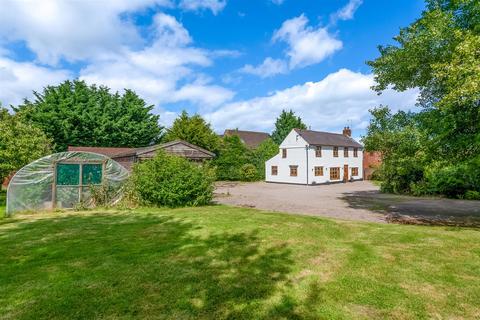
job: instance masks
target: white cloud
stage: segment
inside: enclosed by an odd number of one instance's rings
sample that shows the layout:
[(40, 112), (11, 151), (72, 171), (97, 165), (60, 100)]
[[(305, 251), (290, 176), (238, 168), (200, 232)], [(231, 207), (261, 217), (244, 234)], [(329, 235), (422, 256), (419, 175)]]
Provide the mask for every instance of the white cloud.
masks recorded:
[[(215, 54), (192, 46), (192, 40), (187, 30), (172, 16), (160, 13), (154, 17), (155, 39), (151, 45), (140, 50), (133, 50), (125, 48), (119, 53), (106, 56), (93, 62), (80, 71), (80, 78), (90, 83), (104, 84), (115, 90), (120, 91), (126, 88), (133, 89), (149, 103), (160, 105), (173, 102), (188, 101), (194, 104), (205, 104), (209, 106), (215, 106), (230, 100), (234, 93), (227, 89), (219, 86), (210, 85), (211, 79), (206, 78), (194, 70), (194, 68), (209, 66), (213, 63), (210, 56)], [(186, 83), (179, 87), (180, 82)]]
[(225, 0), (182, 0), (180, 3), (180, 7), (185, 10), (194, 11), (198, 11), (208, 9), (206, 10), (211, 10), (214, 15), (216, 15), (221, 11), (223, 10), (227, 3), (227, 1)]
[(285, 21), (280, 29), (275, 32), (272, 41), (285, 41), (289, 46), (287, 53), (289, 57), (289, 65), (290, 69), (294, 69), (318, 63), (342, 48), (342, 42), (329, 33), (327, 28), (308, 26), (308, 20), (303, 13), (298, 17)]
[(348, 20), (352, 19), (356, 11), (363, 2), (363, 0), (349, 0), (349, 2), (343, 7), (332, 15), (331, 19), (334, 24), (337, 20)]
[(55, 85), (73, 76), (68, 71), (62, 70), (53, 70), (43, 67), (38, 66), (32, 63), (26, 62), (16, 62), (8, 58), (0, 57), (0, 101), (4, 106), (21, 104), (24, 98), (31, 98), (33, 95), (33, 90), (40, 91), (47, 85)]
[(414, 90), (399, 93), (387, 89), (380, 97), (370, 89), (374, 82), (373, 75), (354, 72), (347, 69), (342, 69), (334, 73), (330, 74), (318, 82), (308, 82), (275, 92), (271, 95), (227, 104), (210, 113), (204, 115), (219, 132), (226, 128), (241, 128), (245, 129), (270, 131), (273, 127), (274, 121), (282, 109), (292, 109), (314, 130), (337, 131), (347, 123), (351, 123), (353, 128), (363, 129), (369, 118), (368, 110), (381, 104), (387, 104), (394, 110), (414, 107), (418, 93)]
[(288, 67), (287, 63), (283, 60), (279, 59), (273, 59), (269, 57), (263, 61), (263, 63), (255, 67), (249, 64), (245, 65), (244, 67), (239, 70), (240, 72), (254, 75), (264, 78), (270, 77), (279, 74), (284, 74), (288, 72)]
[(27, 47), (36, 54), (40, 62), (53, 65), (63, 58), (69, 61), (78, 61), (94, 58), (107, 52), (115, 52), (126, 46), (142, 45), (143, 41), (133, 24), (123, 14), (138, 11), (154, 5), (171, 6), (170, 0), (145, 0), (133, 1), (127, 0), (105, 1), (92, 1), (30, 0), (21, 1), (7, 0), (2, 2), (2, 8), (0, 12), (0, 40), (11, 41), (25, 41)]

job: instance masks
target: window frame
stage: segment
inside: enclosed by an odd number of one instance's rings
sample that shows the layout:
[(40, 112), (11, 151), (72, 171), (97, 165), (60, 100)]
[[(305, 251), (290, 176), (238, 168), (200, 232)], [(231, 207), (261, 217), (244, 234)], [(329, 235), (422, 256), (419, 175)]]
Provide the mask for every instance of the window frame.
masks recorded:
[[(330, 180), (340, 180), (341, 177), (340, 172), (340, 167), (330, 167)], [(333, 173), (336, 172), (336, 174)]]
[(352, 178), (354, 176), (358, 177), (359, 175), (359, 171), (358, 169), (360, 168), (356, 167), (351, 167), (351, 174)]
[(278, 166), (271, 166), (271, 175), (273, 176), (277, 176), (278, 174)]
[(315, 157), (318, 158), (322, 157), (322, 147), (320, 146), (316, 146), (315, 149)]
[(358, 147), (355, 147), (353, 150), (353, 155), (354, 157), (358, 157)]
[(287, 148), (282, 148), (282, 158), (287, 158)]
[(298, 177), (298, 165), (291, 165), (289, 166), (290, 170), (290, 176), (293, 177)]
[(333, 157), (338, 157), (338, 146), (333, 146)]
[(349, 156), (349, 147), (344, 147), (343, 149), (344, 153), (343, 151), (344, 155), (344, 158), (348, 158)]
[(324, 171), (323, 166), (315, 166), (314, 169), (314, 176), (322, 176), (324, 175)]

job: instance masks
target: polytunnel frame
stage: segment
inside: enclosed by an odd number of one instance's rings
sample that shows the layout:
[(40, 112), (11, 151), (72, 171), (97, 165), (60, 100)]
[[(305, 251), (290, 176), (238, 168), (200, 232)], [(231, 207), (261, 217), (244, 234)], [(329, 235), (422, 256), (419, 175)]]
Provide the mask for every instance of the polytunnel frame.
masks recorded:
[[(79, 185), (63, 185), (66, 187), (77, 187), (79, 191), (79, 196), (78, 201), (81, 202), (83, 193), (82, 189), (86, 187), (94, 185), (99, 186), (105, 186), (108, 179), (106, 180), (107, 164), (110, 160), (112, 164), (124, 169), (122, 174), (125, 174), (125, 179), (130, 175), (127, 169), (115, 160), (105, 155), (98, 153), (86, 151), (66, 151), (64, 152), (54, 153), (40, 158), (33, 161), (24, 166), (14, 174), (12, 178), (11, 178), (7, 187), (6, 199), (5, 216), (12, 216), (14, 213), (23, 210), (15, 210), (9, 213), (9, 202), (11, 201), (9, 195), (11, 191), (11, 188), (16, 177), (21, 173), (23, 169), (35, 163), (50, 157), (58, 155), (85, 154), (101, 158), (97, 160), (85, 160), (69, 161), (69, 158), (61, 160), (52, 160), (53, 167), (51, 193), (52, 191), (51, 205), (50, 210), (54, 210), (57, 206), (57, 165), (62, 163), (71, 164), (79, 164)], [(82, 177), (83, 164), (102, 164), (102, 184), (93, 184), (83, 185), (83, 175)], [(66, 209), (73, 209), (71, 208), (63, 208)], [(48, 208), (43, 208), (48, 210)]]

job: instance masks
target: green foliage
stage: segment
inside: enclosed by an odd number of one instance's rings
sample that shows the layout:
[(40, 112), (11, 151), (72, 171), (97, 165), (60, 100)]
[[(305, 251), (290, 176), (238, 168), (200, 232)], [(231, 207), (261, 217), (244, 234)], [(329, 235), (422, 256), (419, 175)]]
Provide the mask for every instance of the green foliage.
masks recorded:
[(468, 171), (477, 169), (475, 159), (480, 152), (480, 2), (472, 0), (427, 0), (427, 9), (417, 21), (402, 29), (395, 39), (398, 45), (380, 46), (380, 57), (367, 63), (373, 68), (377, 85), (373, 88), (380, 92), (391, 86), (395, 89), (401, 91), (413, 88), (420, 88), (419, 105), (424, 108), (415, 116), (399, 113), (393, 116), (382, 114), (385, 110), (374, 111), (370, 129), (365, 140), (367, 150), (377, 150), (384, 153), (385, 161), (381, 169), (384, 181), (382, 185), (387, 191), (422, 193), (436, 193), (454, 197), (463, 197), (467, 191), (479, 191), (480, 187), (469, 177), (476, 176)]
[(296, 116), (292, 110), (289, 111), (283, 110), (282, 111), (278, 118), (276, 119), (275, 128), (271, 135), (272, 139), (275, 143), (280, 144), (290, 132), (293, 128), (302, 129), (307, 129), (307, 126), (303, 123), (301, 118)]
[(254, 181), (258, 179), (257, 170), (257, 169), (255, 166), (255, 165), (248, 163), (249, 164), (244, 164), (240, 169), (240, 177), (242, 181)]
[(249, 163), (250, 155), (250, 151), (240, 139), (237, 135), (225, 136), (222, 141), (219, 153), (213, 162), (216, 167), (217, 180), (242, 180), (241, 169), (243, 165)]
[(476, 191), (468, 190), (465, 194), (465, 199), (470, 200), (480, 200), (480, 192)]
[(83, 81), (75, 80), (65, 82), (57, 86), (47, 86), (42, 93), (34, 93), (35, 97), (34, 101), (27, 101), (22, 105), (15, 109), (19, 115), (43, 130), (47, 136), (52, 139), (55, 145), (55, 151), (65, 151), (69, 145), (77, 146), (132, 147), (140, 147), (149, 145), (159, 140), (163, 130), (158, 124), (159, 117), (150, 113), (154, 106), (149, 106), (133, 91), (127, 90), (121, 95), (117, 93), (112, 94), (108, 88), (103, 86), (88, 85)]
[(11, 173), (21, 168), (31, 162), (45, 155), (50, 153), (50, 148), (51, 142), (40, 129), (30, 124), (26, 123), (17, 115), (10, 115), (7, 110), (0, 106), (0, 183)]
[(252, 151), (250, 160), (252, 164), (254, 164), (257, 170), (257, 175), (256, 180), (263, 180), (265, 177), (265, 162), (274, 156), (279, 152), (279, 146), (270, 138), (268, 138), (259, 145), (256, 149)]
[(212, 152), (217, 152), (220, 144), (220, 138), (215, 133), (210, 126), (200, 115), (196, 114), (190, 117), (187, 112), (183, 111), (179, 117), (174, 122), (171, 128), (168, 129), (164, 139), (167, 142), (177, 140), (183, 140), (203, 148)]
[(171, 155), (158, 150), (156, 155), (153, 159), (139, 163), (134, 166), (132, 177), (135, 189), (144, 204), (172, 207), (208, 205), (212, 201), (215, 177), (213, 169), (195, 164), (181, 157)]

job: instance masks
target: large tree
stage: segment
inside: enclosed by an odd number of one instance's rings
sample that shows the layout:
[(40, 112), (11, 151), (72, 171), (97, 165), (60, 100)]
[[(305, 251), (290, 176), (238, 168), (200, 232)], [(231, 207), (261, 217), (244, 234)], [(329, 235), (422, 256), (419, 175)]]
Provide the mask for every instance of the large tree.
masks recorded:
[(423, 108), (416, 115), (407, 117), (403, 114), (391, 115), (388, 110), (375, 109), (365, 142), (367, 150), (377, 149), (384, 153), (384, 164), (382, 168), (385, 189), (391, 191), (421, 193), (436, 193), (462, 197), (480, 197), (480, 171), (480, 2), (473, 0), (427, 0), (426, 8), (421, 17), (409, 26), (401, 30), (399, 35), (395, 37), (396, 45), (380, 46), (380, 57), (368, 63), (373, 69), (377, 83), (374, 88), (380, 93), (390, 86), (399, 91), (416, 88), (420, 91), (419, 105)]
[(51, 142), (40, 129), (22, 121), (18, 116), (9, 114), (8, 111), (0, 106), (0, 183), (11, 173), (18, 170), (30, 162), (50, 153), (50, 148)]
[(217, 152), (220, 144), (220, 138), (212, 129), (209, 123), (207, 123), (198, 113), (191, 116), (184, 110), (174, 121), (173, 125), (168, 129), (164, 141), (183, 140), (213, 152)]
[(424, 127), (430, 138), (430, 153), (433, 158), (446, 158), (457, 161), (462, 161), (480, 153), (479, 135), (480, 127), (480, 2), (476, 0), (427, 0), (427, 8), (419, 19), (406, 28), (401, 29), (400, 34), (394, 38), (398, 45), (379, 46), (380, 58), (367, 63), (373, 68), (377, 84), (374, 88), (380, 92), (391, 86), (395, 89), (401, 91), (411, 88), (420, 88), (420, 105), (424, 108), (423, 113)]
[(292, 110), (287, 111), (283, 109), (277, 120), (276, 118), (275, 128), (271, 136), (275, 143), (280, 144), (290, 132), (293, 128), (302, 129), (306, 129), (307, 127), (302, 121), (301, 117), (296, 116)]
[(124, 94), (113, 93), (105, 86), (88, 85), (83, 81), (76, 80), (72, 81), (66, 81), (57, 86), (47, 86), (42, 93), (34, 92), (35, 97), (33, 101), (26, 100), (24, 104), (16, 108), (17, 113), (26, 120), (42, 129), (48, 137), (53, 139), (55, 151), (65, 151), (69, 145), (81, 146), (128, 147), (140, 147), (149, 145), (158, 141), (162, 133), (162, 127), (158, 125), (159, 116), (151, 114), (153, 106), (148, 106), (144, 100), (131, 90), (125, 90)]

